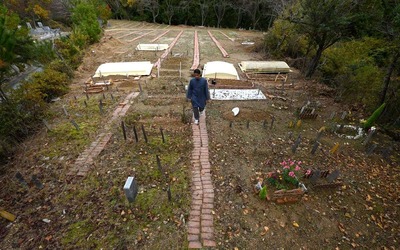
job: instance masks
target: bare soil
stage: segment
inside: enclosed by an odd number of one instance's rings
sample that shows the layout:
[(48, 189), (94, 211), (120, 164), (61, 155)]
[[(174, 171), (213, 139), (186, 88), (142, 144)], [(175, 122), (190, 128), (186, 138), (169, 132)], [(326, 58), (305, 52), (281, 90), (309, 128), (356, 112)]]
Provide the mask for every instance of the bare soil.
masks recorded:
[[(190, 125), (182, 122), (191, 108), (185, 100), (185, 84), (189, 81), (193, 54), (193, 36), (195, 27), (171, 26), (123, 21), (112, 21), (102, 40), (88, 50), (81, 66), (77, 71), (70, 92), (60, 102), (53, 104), (48, 121), (52, 131), (44, 128), (21, 145), (19, 151), (1, 170), (0, 206), (18, 217), (13, 223), (0, 217), (0, 249), (184, 249), (188, 247), (186, 225), (190, 209), (190, 160), (192, 141)], [(315, 82), (304, 80), (296, 70), (284, 84), (261, 78), (250, 82), (271, 97), (264, 101), (211, 101), (206, 110), (210, 158), (215, 191), (214, 224), (217, 249), (351, 249), (400, 249), (399, 144), (378, 130), (367, 146), (362, 144), (364, 139), (352, 140), (341, 138), (333, 133), (336, 124), (356, 124), (366, 116), (333, 101), (332, 90)], [(327, 188), (314, 188), (308, 179), (301, 180), (309, 190), (298, 203), (280, 205), (260, 199), (253, 189), (259, 177), (280, 168), (280, 162), (289, 158), (302, 161), (305, 169), (340, 170), (339, 187)], [(101, 63), (110, 62), (150, 60), (153, 64), (164, 52), (146, 52), (134, 50), (138, 43), (147, 43), (168, 29), (172, 30), (156, 42), (170, 44), (181, 29), (185, 30), (171, 54), (161, 65), (160, 78), (120, 79), (102, 93), (91, 95), (89, 101), (83, 92), (84, 84)], [(236, 41), (230, 40), (212, 28), (212, 32), (231, 56), (224, 59), (204, 28), (198, 28), (200, 43), (200, 62), (203, 66), (207, 61), (222, 60), (235, 64), (244, 60), (260, 60), (263, 56), (253, 51), (255, 46), (241, 45), (242, 41), (262, 41), (262, 33), (239, 30), (220, 30)], [(80, 153), (103, 131), (114, 110), (129, 92), (139, 91), (139, 83), (144, 91), (134, 100), (125, 118), (128, 140), (124, 141), (119, 120), (111, 125), (112, 138), (96, 160), (85, 178), (65, 175)], [(139, 186), (139, 193), (134, 203), (128, 203), (122, 190), (127, 176), (135, 176)], [(309, 101), (319, 117), (298, 123), (296, 111)], [(311, 150), (320, 127), (325, 127), (318, 151), (312, 156)], [(39, 190), (31, 181), (32, 175), (36, 175), (45, 187)], [(160, 29), (135, 41), (128, 40), (150, 31), (147, 29)], [(18, 171), (29, 185), (24, 187), (15, 177)], [(98, 104), (101, 98), (105, 104), (105, 114), (100, 114)], [(300, 136), (302, 141), (294, 154), (292, 150), (294, 142)], [(82, 128), (78, 132), (69, 122), (73, 118)], [(149, 140), (145, 143), (141, 128), (143, 124)], [(156, 154), (161, 158), (162, 172), (157, 167)], [(378, 146), (370, 155), (366, 153), (373, 143)], [(172, 201), (168, 201), (167, 190), (169, 184), (172, 192)], [(231, 109), (240, 107), (240, 113), (235, 118)], [(70, 117), (65, 117), (62, 110), (63, 105), (68, 109)], [(329, 151), (339, 142), (339, 149), (334, 154)], [(166, 142), (162, 142), (160, 127), (165, 132)], [(139, 142), (135, 142), (134, 127), (137, 131)], [(347, 111), (348, 115), (342, 120), (342, 111)], [(137, 29), (138, 33), (123, 37)], [(248, 81), (243, 78), (242, 85), (248, 85)], [(337, 114), (331, 119), (332, 111)]]

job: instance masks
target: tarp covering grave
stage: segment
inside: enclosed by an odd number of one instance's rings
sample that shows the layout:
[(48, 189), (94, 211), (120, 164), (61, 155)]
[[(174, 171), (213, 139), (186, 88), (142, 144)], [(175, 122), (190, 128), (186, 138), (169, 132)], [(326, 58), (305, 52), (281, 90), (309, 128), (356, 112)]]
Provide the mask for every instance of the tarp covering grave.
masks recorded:
[(210, 96), (212, 100), (259, 100), (266, 99), (266, 96), (260, 90), (256, 89), (211, 89), (210, 92)]
[(238, 80), (240, 79), (238, 74), (234, 65), (226, 62), (220, 61), (213, 61), (205, 64), (204, 67), (202, 76), (206, 78), (212, 79), (216, 78), (217, 79), (233, 79)]
[(143, 61), (139, 62), (125, 62), (109, 63), (101, 64), (96, 71), (93, 77), (114, 76), (120, 75), (127, 76), (135, 76), (150, 75), (153, 66), (154, 65), (149, 62), (151, 61)]
[(275, 73), (273, 74), (282, 73), (287, 73), (291, 72), (290, 68), (286, 62), (282, 61), (243, 61), (238, 64), (240, 68), (243, 72), (258, 73)]
[(167, 44), (139, 44), (138, 46), (137, 44), (136, 50), (149, 51), (160, 51), (168, 49), (169, 45)]

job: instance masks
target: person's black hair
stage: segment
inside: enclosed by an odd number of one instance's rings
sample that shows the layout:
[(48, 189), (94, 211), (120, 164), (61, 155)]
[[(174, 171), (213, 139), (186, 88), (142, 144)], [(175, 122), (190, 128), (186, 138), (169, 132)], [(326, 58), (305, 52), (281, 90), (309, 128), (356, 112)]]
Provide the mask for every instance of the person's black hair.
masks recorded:
[(194, 74), (199, 74), (200, 76), (201, 72), (199, 69), (195, 69), (194, 72)]

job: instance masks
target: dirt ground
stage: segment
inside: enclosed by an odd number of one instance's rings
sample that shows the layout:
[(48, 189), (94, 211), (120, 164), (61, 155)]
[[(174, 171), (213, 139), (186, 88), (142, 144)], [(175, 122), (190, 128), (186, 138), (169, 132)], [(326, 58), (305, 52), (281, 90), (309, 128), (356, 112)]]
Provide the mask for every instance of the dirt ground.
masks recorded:
[[(189, 112), (190, 105), (185, 100), (185, 86), (190, 78), (189, 70), (193, 61), (193, 35), (195, 27), (159, 25), (124, 21), (112, 21), (100, 43), (94, 45), (87, 52), (81, 67), (77, 70), (71, 92), (52, 105), (48, 120), (51, 130), (43, 129), (22, 144), (17, 154), (0, 170), (0, 207), (18, 216), (13, 223), (0, 218), (0, 249), (184, 249), (188, 247), (186, 226), (191, 202), (189, 169), (192, 146), (191, 127), (182, 122)], [(378, 130), (367, 145), (362, 144), (365, 138), (354, 140), (339, 137), (334, 133), (336, 124), (357, 124), (365, 115), (333, 101), (332, 90), (313, 81), (304, 80), (295, 69), (285, 84), (261, 78), (250, 82), (242, 78), (242, 85), (260, 88), (269, 98), (257, 101), (211, 101), (206, 110), (210, 157), (215, 193), (214, 225), (217, 249), (351, 249), (400, 249), (399, 144)], [(288, 159), (302, 161), (305, 169), (340, 170), (337, 187), (319, 188), (312, 185), (308, 179), (301, 179), (309, 190), (298, 203), (280, 205), (260, 199), (254, 190), (258, 178), (281, 167), (278, 163)], [(162, 64), (159, 78), (143, 77), (139, 80), (118, 78), (107, 91), (87, 97), (83, 92), (85, 83), (101, 63), (110, 62), (150, 60), (153, 64), (164, 52), (134, 51), (138, 43), (148, 43), (166, 30), (171, 30), (155, 42), (170, 44), (180, 31), (184, 32), (168, 57)], [(262, 55), (254, 52), (254, 46), (240, 44), (244, 41), (261, 41), (263, 34), (250, 31), (222, 30), (232, 41), (213, 29), (213, 34), (229, 54), (230, 58), (224, 58), (203, 27), (198, 29), (200, 44), (200, 65), (217, 59), (235, 64), (245, 60), (262, 60)], [(123, 137), (119, 120), (111, 125), (112, 138), (96, 160), (87, 177), (67, 176), (68, 171), (78, 156), (105, 128), (114, 110), (129, 92), (143, 90), (123, 119), (127, 129), (127, 141)], [(134, 203), (127, 202), (122, 189), (127, 176), (135, 176), (139, 186), (139, 193)], [(308, 102), (318, 115), (316, 119), (305, 119), (299, 124), (296, 111)], [(318, 149), (314, 155), (310, 153), (320, 127), (325, 127)], [(32, 175), (36, 175), (43, 185), (41, 190), (31, 182)], [(300, 135), (301, 140), (296, 152), (291, 151), (293, 144)], [(15, 177), (18, 171), (29, 185), (24, 185)], [(129, 41), (153, 29), (157, 30), (135, 41)], [(141, 128), (143, 124), (149, 139), (146, 144)], [(236, 106), (241, 109), (235, 118), (231, 110)], [(99, 99), (104, 103), (104, 113), (99, 112)], [(161, 159), (162, 171), (157, 167), (156, 155)], [(72, 119), (81, 126), (77, 131), (71, 124)], [(335, 153), (329, 152), (337, 142), (340, 146)], [(237, 82), (221, 81), (225, 85), (237, 86)], [(133, 129), (137, 130), (139, 142), (135, 141)], [(167, 196), (168, 185), (172, 193), (172, 201)], [(70, 117), (64, 116), (63, 107), (67, 108)], [(376, 145), (375, 151), (366, 153), (372, 145)], [(166, 141), (162, 141), (160, 127), (164, 132)], [(326, 183), (326, 179), (319, 179), (320, 184)], [(348, 114), (342, 120), (344, 110)]]

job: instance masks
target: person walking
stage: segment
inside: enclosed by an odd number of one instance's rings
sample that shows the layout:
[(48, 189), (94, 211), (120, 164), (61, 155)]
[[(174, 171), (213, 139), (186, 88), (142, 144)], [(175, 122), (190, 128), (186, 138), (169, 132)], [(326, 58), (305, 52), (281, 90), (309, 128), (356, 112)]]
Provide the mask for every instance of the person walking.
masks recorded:
[(201, 73), (199, 69), (195, 69), (194, 72), (194, 76), (195, 77), (190, 80), (186, 97), (187, 97), (188, 101), (191, 101), (193, 110), (194, 118), (194, 122), (195, 124), (199, 124), (199, 119), (200, 115), (202, 115), (206, 106), (207, 101), (210, 100), (210, 96), (208, 86), (207, 80), (205, 78), (201, 77)]

